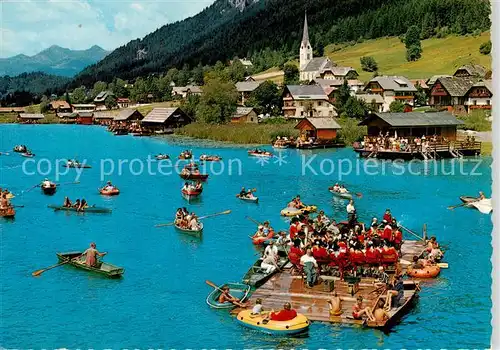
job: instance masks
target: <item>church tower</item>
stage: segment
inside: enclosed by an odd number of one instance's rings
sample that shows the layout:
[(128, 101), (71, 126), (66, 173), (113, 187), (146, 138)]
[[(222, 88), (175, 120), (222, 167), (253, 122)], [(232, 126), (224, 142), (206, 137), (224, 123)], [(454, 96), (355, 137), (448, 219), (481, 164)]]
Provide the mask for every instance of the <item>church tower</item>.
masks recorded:
[(300, 51), (300, 71), (303, 71), (307, 65), (313, 58), (313, 50), (310, 43), (309, 38), (308, 27), (307, 18), (307, 14), (306, 12), (305, 16), (303, 32), (303, 37), (301, 42)]

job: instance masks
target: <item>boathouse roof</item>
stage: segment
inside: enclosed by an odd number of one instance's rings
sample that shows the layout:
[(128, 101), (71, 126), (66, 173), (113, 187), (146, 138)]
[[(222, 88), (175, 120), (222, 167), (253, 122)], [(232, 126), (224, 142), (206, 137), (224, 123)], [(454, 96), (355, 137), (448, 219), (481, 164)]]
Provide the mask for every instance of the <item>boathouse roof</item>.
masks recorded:
[(44, 119), (45, 117), (44, 115), (39, 113), (35, 114), (25, 113), (20, 113), (19, 116), (19, 118), (24, 119)]
[(125, 109), (120, 111), (119, 115), (118, 115), (114, 117), (114, 121), (125, 121), (129, 119), (131, 117), (135, 115), (137, 116), (137, 119), (143, 119), (144, 117), (138, 110), (132, 109)]
[(300, 121), (299, 122), (295, 127), (295, 129), (301, 129), (304, 124), (304, 123), (308, 123), (312, 125), (316, 130), (335, 129), (335, 130), (340, 129), (341, 129), (341, 127), (336, 121), (334, 118), (326, 117), (315, 117), (311, 118), (305, 118)]
[(187, 115), (179, 108), (155, 108), (148, 114), (146, 116), (142, 121), (148, 123), (165, 123), (169, 118), (182, 116), (190, 120), (191, 118)]
[(426, 113), (416, 112), (410, 112), (406, 113), (374, 113), (358, 124), (359, 126), (370, 125), (374, 120), (381, 119), (392, 127), (410, 127), (433, 126), (455, 126), (463, 124), (465, 123), (458, 119), (448, 112), (430, 112)]
[(116, 114), (115, 114), (111, 112), (95, 112), (94, 114), (94, 118), (97, 119), (114, 119), (114, 118)]

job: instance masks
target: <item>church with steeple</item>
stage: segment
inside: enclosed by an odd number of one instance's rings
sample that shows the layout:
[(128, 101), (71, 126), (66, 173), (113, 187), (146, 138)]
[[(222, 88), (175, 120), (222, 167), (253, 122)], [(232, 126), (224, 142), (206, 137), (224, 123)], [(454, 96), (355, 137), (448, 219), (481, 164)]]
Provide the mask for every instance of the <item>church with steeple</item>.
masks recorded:
[(355, 79), (358, 74), (352, 67), (339, 67), (327, 57), (313, 57), (313, 49), (310, 43), (309, 36), (307, 13), (305, 15), (302, 40), (300, 46), (299, 64), (300, 80), (303, 81), (311, 81), (317, 79)]

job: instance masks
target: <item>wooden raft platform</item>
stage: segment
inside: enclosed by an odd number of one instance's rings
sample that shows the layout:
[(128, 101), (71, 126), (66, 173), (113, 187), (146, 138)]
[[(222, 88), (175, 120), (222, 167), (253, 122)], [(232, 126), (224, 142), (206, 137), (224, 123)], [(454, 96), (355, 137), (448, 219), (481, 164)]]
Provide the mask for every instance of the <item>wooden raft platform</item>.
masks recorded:
[[(341, 281), (338, 277), (320, 276), (319, 283), (312, 288), (307, 288), (301, 276), (293, 276), (291, 273), (291, 267), (289, 263), (282, 271), (277, 273), (268, 281), (253, 293), (250, 299), (253, 306), (257, 298), (261, 298), (264, 309), (267, 310), (273, 309), (277, 311), (282, 309), (285, 302), (290, 302), (296, 311), (303, 314), (312, 321), (363, 325), (363, 321), (352, 319), (352, 308), (358, 296), (362, 295), (364, 299), (363, 304), (372, 307), (384, 289), (379, 289), (375, 282), (375, 278), (362, 278), (359, 284), (359, 290), (352, 296), (347, 282)], [(342, 306), (343, 314), (340, 316), (330, 316), (328, 300), (332, 298), (332, 292), (326, 290), (324, 279), (333, 281), (335, 290), (342, 301)], [(423, 242), (413, 241), (404, 241), (402, 248), (403, 259), (411, 261), (412, 255), (418, 255), (423, 251), (424, 247)], [(235, 314), (242, 310), (238, 309), (235, 309), (230, 313)]]

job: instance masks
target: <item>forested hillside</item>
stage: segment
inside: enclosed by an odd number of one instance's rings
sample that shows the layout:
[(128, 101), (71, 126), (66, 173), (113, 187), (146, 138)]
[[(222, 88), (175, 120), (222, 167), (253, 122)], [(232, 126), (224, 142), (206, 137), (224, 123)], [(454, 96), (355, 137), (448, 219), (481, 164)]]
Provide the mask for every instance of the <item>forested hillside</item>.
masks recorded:
[(304, 11), (307, 9), (312, 43), (315, 48), (320, 48), (328, 44), (389, 36), (403, 35), (412, 24), (422, 29), (422, 39), (435, 35), (464, 34), (488, 30), (490, 26), (490, 6), (488, 1), (478, 0), (319, 0), (312, 1), (300, 0), (261, 0), (247, 7), (241, 12), (231, 6), (227, 0), (217, 0), (214, 4), (196, 16), (161, 28), (142, 39), (133, 41), (113, 52), (100, 62), (87, 68), (75, 78), (71, 86), (90, 85), (99, 80), (110, 81), (115, 77), (126, 79), (132, 79), (152, 73), (166, 72), (171, 66), (181, 67), (186, 64), (192, 67), (198, 64), (213, 64), (219, 60), (226, 61), (236, 56), (243, 57), (265, 49), (278, 50), (285, 54), (296, 55), (301, 33)]

